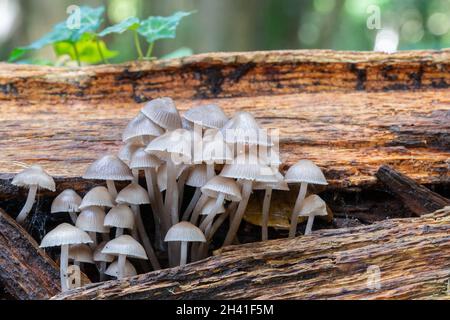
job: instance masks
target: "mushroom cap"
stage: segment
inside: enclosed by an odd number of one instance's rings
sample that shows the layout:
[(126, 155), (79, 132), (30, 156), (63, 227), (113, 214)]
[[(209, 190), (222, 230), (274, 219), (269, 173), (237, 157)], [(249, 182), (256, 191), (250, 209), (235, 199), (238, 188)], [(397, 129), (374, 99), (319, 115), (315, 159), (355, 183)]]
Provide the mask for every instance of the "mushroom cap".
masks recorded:
[(275, 176), (272, 169), (266, 165), (262, 164), (256, 155), (250, 152), (251, 153), (243, 153), (238, 155), (233, 161), (233, 163), (225, 165), (220, 175), (225, 177), (239, 179), (264, 182), (276, 182), (278, 181)]
[(266, 132), (260, 128), (253, 115), (248, 112), (241, 111), (236, 113), (234, 117), (227, 122), (222, 128), (221, 131), (224, 137), (224, 140), (228, 143), (237, 143), (251, 145), (272, 146), (273, 144), (267, 136)]
[(149, 168), (158, 168), (163, 162), (157, 157), (146, 152), (145, 153), (145, 148), (138, 148), (133, 154), (131, 158), (130, 164), (130, 168), (133, 169), (143, 170)]
[[(113, 277), (118, 277), (119, 272), (118, 267), (118, 261), (115, 261), (109, 265), (105, 272), (106, 275)], [(134, 266), (127, 260), (125, 262), (124, 275), (125, 277), (129, 277), (136, 276), (137, 272)]]
[(77, 245), (73, 245), (69, 247), (69, 259), (83, 263), (87, 263), (94, 264), (93, 255), (91, 248), (87, 245), (83, 244), (79, 244)]
[(97, 246), (93, 254), (93, 260), (99, 262), (106, 262), (110, 263), (114, 261), (115, 257), (113, 255), (105, 254), (101, 252), (107, 243), (107, 241), (103, 241)]
[(202, 161), (208, 164), (217, 163), (221, 164), (233, 160), (233, 151), (224, 140), (221, 132), (214, 133), (205, 133), (205, 136), (203, 144), (202, 157)]
[(153, 154), (160, 158), (165, 160), (171, 158), (175, 164), (184, 163), (191, 163), (192, 159), (192, 152), (195, 141), (201, 142), (201, 138), (197, 133), (183, 129), (177, 129), (173, 131), (170, 131), (159, 137), (158, 137), (149, 143), (145, 150), (148, 153)]
[(212, 104), (204, 105), (194, 107), (184, 113), (183, 117), (188, 121), (206, 128), (218, 128), (216, 129), (222, 128), (229, 119), (223, 111), (218, 105)]
[(103, 254), (108, 254), (116, 256), (121, 255), (125, 255), (132, 258), (147, 260), (147, 255), (142, 245), (129, 235), (123, 235), (110, 241), (106, 244), (102, 251)]
[(156, 124), (165, 129), (170, 130), (174, 130), (182, 127), (181, 118), (173, 100), (167, 97), (152, 100), (147, 103), (141, 111), (143, 114)]
[(328, 214), (327, 211), (326, 204), (319, 196), (315, 195), (311, 195), (306, 198), (302, 204), (302, 206), (299, 215), (302, 216), (325, 216)]
[(186, 242), (206, 242), (206, 238), (201, 230), (190, 222), (183, 221), (177, 224), (176, 224), (169, 229), (167, 233), (164, 241), (167, 242), (177, 241)]
[(129, 204), (134, 205), (149, 204), (150, 202), (149, 196), (147, 190), (138, 184), (137, 183), (130, 184), (119, 192), (115, 201), (120, 204)]
[(242, 199), (239, 185), (232, 179), (221, 176), (215, 176), (206, 183), (201, 189), (202, 193), (212, 198), (217, 198), (219, 194), (225, 194), (225, 199), (231, 201), (241, 201)]
[(159, 126), (153, 122), (147, 117), (144, 114), (140, 113), (130, 121), (125, 129), (122, 134), (122, 140), (126, 143), (132, 141), (136, 138), (144, 136), (147, 137), (157, 137), (161, 135), (165, 132), (164, 129)]
[(118, 156), (122, 161), (128, 165), (131, 160), (134, 153), (137, 149), (144, 147), (144, 145), (142, 144), (131, 143), (127, 143), (119, 149)]
[(205, 185), (207, 181), (207, 172), (206, 165), (196, 165), (192, 167), (191, 166), (190, 171), (185, 184), (192, 187), (201, 187)]
[(117, 156), (113, 155), (107, 155), (93, 162), (87, 169), (83, 177), (84, 179), (105, 180), (113, 180), (118, 181), (133, 180), (133, 176), (131, 171), (129, 167), (121, 160)]
[(302, 182), (321, 185), (328, 185), (328, 183), (320, 168), (311, 161), (309, 160), (301, 160), (289, 168), (285, 175), (285, 181), (288, 183), (302, 183)]
[(49, 190), (53, 192), (56, 190), (55, 183), (52, 177), (44, 171), (42, 167), (38, 165), (34, 165), (18, 173), (13, 179), (11, 183), (16, 186), (21, 187), (28, 187), (33, 185), (37, 185), (38, 187), (43, 188)]
[(74, 190), (70, 189), (66, 189), (57, 196), (53, 201), (51, 207), (51, 213), (67, 212), (71, 213), (80, 211), (79, 207), (82, 201), (82, 199)]
[(290, 190), (288, 185), (283, 176), (280, 172), (276, 171), (275, 173), (276, 179), (277, 177), (277, 182), (255, 182), (253, 186), (254, 191), (255, 190), (264, 190), (268, 188), (272, 188), (274, 190), (288, 191)]
[(105, 233), (109, 233), (109, 228), (104, 226), (105, 213), (102, 208), (98, 207), (91, 206), (86, 208), (82, 210), (78, 217), (76, 221), (76, 227), (88, 232)]
[[(212, 213), (212, 209), (214, 208), (216, 203), (216, 199), (212, 198), (209, 198), (206, 202), (202, 208), (200, 212), (201, 215), (208, 215)], [(225, 212), (225, 208), (222, 203), (221, 205), (218, 210), (219, 211), (214, 212), (214, 214), (220, 214)]]
[(67, 223), (64, 223), (59, 225), (54, 229), (47, 233), (42, 240), (40, 246), (42, 248), (74, 244), (91, 243), (93, 242), (87, 233), (80, 229)]
[(108, 227), (112, 227), (128, 229), (133, 229), (135, 221), (134, 220), (134, 213), (127, 205), (121, 204), (115, 207), (114, 207), (109, 211), (104, 220), (104, 225)]
[(92, 206), (109, 207), (114, 207), (114, 201), (111, 195), (108, 191), (106, 187), (100, 186), (99, 187), (95, 187), (92, 189), (84, 196), (82, 201), (80, 205), (79, 204), (79, 209), (82, 210)]
[[(167, 166), (168, 165), (164, 164), (158, 168), (157, 175), (157, 183), (159, 188), (161, 192), (167, 189)], [(184, 164), (179, 164), (181, 165), (176, 165), (177, 173), (177, 180), (182, 174), (189, 166), (188, 166)]]

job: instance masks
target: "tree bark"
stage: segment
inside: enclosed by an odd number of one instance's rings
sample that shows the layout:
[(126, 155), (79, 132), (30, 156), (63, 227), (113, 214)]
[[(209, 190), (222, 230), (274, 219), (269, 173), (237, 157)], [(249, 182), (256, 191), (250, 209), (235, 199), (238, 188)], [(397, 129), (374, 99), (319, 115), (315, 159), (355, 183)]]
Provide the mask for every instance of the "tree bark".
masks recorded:
[(387, 189), (392, 193), (401, 199), (405, 206), (407, 206), (412, 212), (418, 216), (437, 210), (450, 205), (450, 200), (418, 184), (405, 175), (388, 166), (381, 166), (377, 172), (376, 177), (381, 180)]
[(158, 271), (119, 281), (112, 281), (97, 285), (92, 285), (59, 295), (52, 299), (238, 299), (449, 299), (447, 286), (450, 275), (450, 261), (447, 256), (450, 251), (450, 206), (431, 214), (416, 218), (387, 220), (367, 226), (333, 230), (321, 230), (308, 236), (235, 246), (225, 247), (210, 258), (184, 267)]

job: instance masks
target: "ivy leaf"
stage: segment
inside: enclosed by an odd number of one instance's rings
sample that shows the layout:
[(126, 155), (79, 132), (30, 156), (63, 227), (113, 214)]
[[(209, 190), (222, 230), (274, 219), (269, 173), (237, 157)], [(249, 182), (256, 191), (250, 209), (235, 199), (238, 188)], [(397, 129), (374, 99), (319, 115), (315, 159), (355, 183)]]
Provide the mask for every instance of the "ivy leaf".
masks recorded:
[(179, 24), (183, 18), (190, 15), (195, 12), (185, 12), (181, 11), (175, 13), (171, 16), (166, 17), (154, 16), (156, 17), (151, 17), (141, 22), (139, 28), (137, 29), (138, 33), (145, 37), (148, 43), (152, 43), (157, 40), (162, 39), (171, 39), (176, 37), (176, 29)]
[(126, 19), (115, 25), (109, 27), (105, 29), (98, 34), (99, 37), (103, 37), (107, 35), (112, 33), (116, 33), (121, 34), (129, 30), (135, 30), (139, 27), (140, 23), (140, 20), (136, 17), (130, 17)]
[(190, 56), (193, 54), (193, 50), (190, 48), (184, 47), (182, 47), (161, 57), (160, 59), (169, 59), (180, 58), (188, 56)]
[[(82, 39), (75, 43), (80, 61), (85, 63), (92, 64), (101, 63), (103, 60), (98, 47), (99, 46), (104, 58), (109, 59), (116, 57), (119, 53), (117, 51), (113, 51), (108, 49), (106, 43), (103, 41), (99, 40), (98, 43), (92, 38), (83, 37)], [(69, 55), (72, 60), (76, 60), (77, 56), (74, 49), (73, 44), (65, 41), (54, 44), (54, 49), (57, 56)]]

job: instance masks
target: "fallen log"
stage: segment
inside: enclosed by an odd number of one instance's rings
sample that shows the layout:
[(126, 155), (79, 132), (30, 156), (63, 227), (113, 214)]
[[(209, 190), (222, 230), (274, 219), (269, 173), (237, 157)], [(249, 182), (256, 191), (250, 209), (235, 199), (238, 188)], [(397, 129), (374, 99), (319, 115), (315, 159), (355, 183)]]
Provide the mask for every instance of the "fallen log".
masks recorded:
[(208, 259), (180, 268), (162, 270), (119, 281), (112, 281), (101, 284), (91, 285), (56, 296), (51, 299), (230, 299), (449, 299), (447, 285), (450, 275), (450, 206), (431, 214), (416, 218), (386, 220), (366, 226), (345, 229), (321, 230), (310, 235), (296, 238), (291, 240), (283, 239), (224, 248)]
[(450, 200), (418, 184), (412, 179), (390, 167), (385, 165), (380, 167), (376, 174), (376, 176), (384, 185), (389, 191), (399, 197), (406, 206), (414, 213), (418, 216), (437, 210), (450, 205)]
[(39, 247), (35, 240), (19, 225), (10, 216), (0, 209), (0, 283), (13, 298), (22, 300), (37, 299), (46, 299), (60, 292), (60, 281), (59, 270), (56, 264)]

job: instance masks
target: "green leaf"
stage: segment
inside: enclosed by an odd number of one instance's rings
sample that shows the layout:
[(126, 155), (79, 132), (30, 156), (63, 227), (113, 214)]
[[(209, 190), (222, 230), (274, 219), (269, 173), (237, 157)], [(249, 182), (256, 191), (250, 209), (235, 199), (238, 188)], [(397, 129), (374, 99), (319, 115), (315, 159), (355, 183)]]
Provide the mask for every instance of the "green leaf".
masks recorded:
[(175, 13), (171, 16), (167, 17), (159, 17), (161, 16), (150, 17), (140, 23), (140, 27), (137, 29), (138, 33), (145, 37), (148, 43), (151, 43), (157, 40), (162, 39), (166, 39), (175, 38), (176, 34), (176, 29), (180, 22), (183, 18), (190, 15), (195, 12), (184, 12), (180, 11)]
[(193, 50), (191, 48), (183, 47), (176, 50), (161, 57), (160, 59), (170, 59), (186, 57), (186, 56), (190, 56), (193, 54)]
[[(93, 39), (85, 38), (75, 43), (78, 53), (80, 61), (85, 63), (92, 64), (102, 63), (102, 57), (98, 49), (97, 42)], [(76, 55), (74, 47), (71, 42), (61, 42), (54, 44), (54, 50), (58, 56), (69, 55), (72, 60), (76, 60)], [(99, 40), (98, 44), (102, 53), (104, 58), (107, 59), (113, 58), (117, 56), (119, 52), (109, 50), (106, 45), (104, 41)]]
[(115, 25), (109, 27), (105, 29), (98, 34), (98, 36), (103, 37), (107, 35), (112, 33), (116, 33), (121, 34), (129, 30), (135, 30), (139, 27), (140, 21), (137, 17), (130, 17), (126, 19)]
[(13, 62), (21, 58), (27, 51), (22, 48), (15, 48), (10, 54), (8, 58), (8, 62)]

